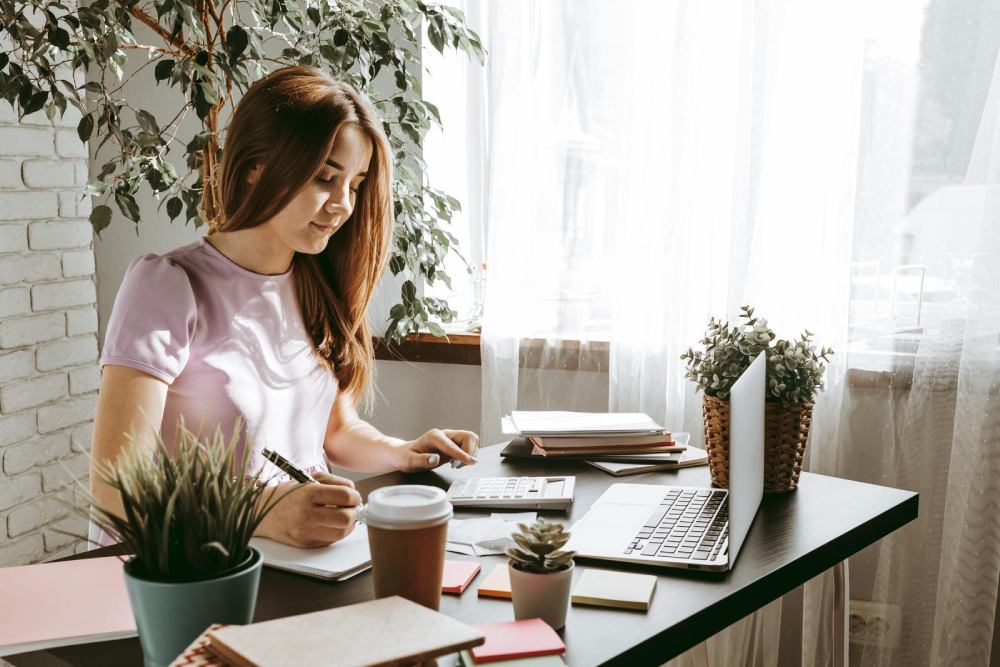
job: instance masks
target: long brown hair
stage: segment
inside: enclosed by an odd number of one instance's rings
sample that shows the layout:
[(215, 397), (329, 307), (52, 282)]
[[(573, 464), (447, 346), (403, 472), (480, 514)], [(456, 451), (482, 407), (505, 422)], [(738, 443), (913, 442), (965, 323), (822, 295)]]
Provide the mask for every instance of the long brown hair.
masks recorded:
[[(215, 187), (221, 215), (208, 223), (211, 231), (232, 231), (258, 226), (278, 213), (319, 171), (332, 147), (338, 130), (347, 122), (363, 129), (373, 144), (372, 159), (356, 198), (354, 211), (319, 255), (295, 253), (292, 265), (303, 319), (322, 362), (335, 375), (341, 388), (355, 399), (371, 397), (374, 353), (366, 310), (388, 255), (393, 223), (391, 151), (378, 116), (366, 98), (352, 87), (314, 67), (292, 66), (276, 70), (253, 84), (241, 98), (230, 120), (216, 182), (205, 187)], [(256, 164), (262, 167), (254, 185), (248, 184), (247, 177)]]

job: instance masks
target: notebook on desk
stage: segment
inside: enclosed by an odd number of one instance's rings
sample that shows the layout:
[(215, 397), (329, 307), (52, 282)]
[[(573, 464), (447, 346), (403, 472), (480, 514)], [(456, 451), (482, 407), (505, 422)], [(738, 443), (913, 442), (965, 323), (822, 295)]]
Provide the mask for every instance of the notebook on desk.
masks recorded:
[(266, 566), (333, 581), (343, 581), (368, 569), (371, 565), (371, 560), (366, 528), (365, 524), (358, 524), (346, 538), (327, 546), (314, 549), (299, 548), (264, 538), (253, 538), (250, 544), (262, 552)]
[(0, 569), (0, 589), (3, 593), (0, 603), (0, 656), (75, 644), (114, 640), (137, 635), (135, 623), (125, 584), (122, 562), (115, 556), (11, 567)]

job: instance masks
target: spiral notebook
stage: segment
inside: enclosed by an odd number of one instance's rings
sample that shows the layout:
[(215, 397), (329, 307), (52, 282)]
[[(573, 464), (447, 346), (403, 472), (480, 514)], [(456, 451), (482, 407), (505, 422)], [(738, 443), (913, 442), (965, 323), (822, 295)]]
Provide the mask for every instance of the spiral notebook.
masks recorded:
[(358, 574), (372, 566), (366, 528), (365, 524), (358, 524), (346, 538), (327, 546), (314, 549), (299, 548), (264, 538), (253, 538), (250, 544), (262, 552), (266, 566), (333, 581), (342, 581)]

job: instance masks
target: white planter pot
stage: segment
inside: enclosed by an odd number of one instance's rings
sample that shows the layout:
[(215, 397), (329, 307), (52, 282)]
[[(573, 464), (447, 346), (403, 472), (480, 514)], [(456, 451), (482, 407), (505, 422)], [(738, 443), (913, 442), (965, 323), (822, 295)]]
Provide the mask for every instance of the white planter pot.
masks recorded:
[(560, 572), (545, 574), (524, 572), (507, 563), (510, 575), (512, 600), (515, 619), (520, 620), (539, 617), (556, 630), (564, 627), (569, 604), (573, 572), (575, 565), (571, 562), (570, 567)]

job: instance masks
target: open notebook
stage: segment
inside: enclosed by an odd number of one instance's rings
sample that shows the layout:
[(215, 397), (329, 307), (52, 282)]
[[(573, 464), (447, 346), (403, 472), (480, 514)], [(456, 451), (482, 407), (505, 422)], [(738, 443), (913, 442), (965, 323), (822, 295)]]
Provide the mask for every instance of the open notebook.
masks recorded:
[(365, 524), (358, 524), (352, 532), (345, 538), (328, 546), (315, 549), (306, 549), (298, 548), (264, 538), (253, 538), (250, 544), (260, 550), (264, 558), (265, 565), (275, 568), (307, 575), (327, 580), (343, 581), (371, 567), (371, 560)]

